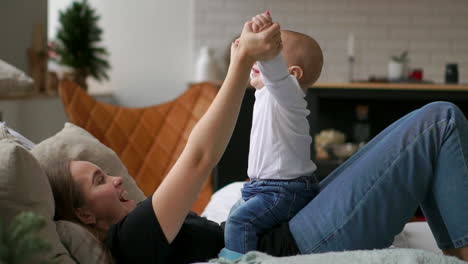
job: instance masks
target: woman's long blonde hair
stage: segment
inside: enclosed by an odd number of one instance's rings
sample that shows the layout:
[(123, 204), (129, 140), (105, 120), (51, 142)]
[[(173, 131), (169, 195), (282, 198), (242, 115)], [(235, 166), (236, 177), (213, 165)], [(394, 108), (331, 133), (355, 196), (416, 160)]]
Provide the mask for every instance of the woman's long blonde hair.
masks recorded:
[(84, 224), (76, 215), (76, 209), (81, 208), (84, 204), (84, 196), (80, 187), (73, 179), (70, 168), (70, 165), (73, 160), (67, 159), (62, 159), (42, 167), (48, 178), (52, 190), (55, 203), (55, 211), (54, 220), (66, 220), (77, 224), (85, 228), (92, 234), (93, 238), (97, 240), (103, 249), (104, 254), (99, 257), (100, 261), (104, 261), (107, 263), (113, 263), (111, 255), (108, 249), (104, 246), (103, 241), (105, 238), (105, 234), (93, 226)]
[(44, 169), (49, 180), (52, 190), (55, 202), (55, 211), (54, 220), (66, 220), (81, 224), (80, 220), (75, 213), (76, 208), (81, 208), (84, 204), (84, 197), (82, 192), (77, 184), (73, 180), (70, 169), (70, 164), (72, 160), (67, 160), (63, 159), (53, 164), (49, 167)]

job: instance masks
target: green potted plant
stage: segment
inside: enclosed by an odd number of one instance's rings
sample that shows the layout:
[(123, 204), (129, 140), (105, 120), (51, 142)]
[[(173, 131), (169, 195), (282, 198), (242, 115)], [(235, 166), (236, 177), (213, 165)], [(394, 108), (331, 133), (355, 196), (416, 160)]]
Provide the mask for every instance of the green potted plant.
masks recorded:
[(391, 60), (389, 61), (388, 68), (388, 77), (389, 81), (399, 81), (403, 80), (404, 70), (408, 61), (408, 53), (407, 51), (403, 51), (399, 56), (391, 56)]
[(72, 68), (71, 79), (87, 90), (86, 77), (91, 76), (97, 80), (108, 79), (107, 72), (110, 66), (107, 60), (108, 53), (106, 49), (98, 44), (101, 40), (102, 30), (98, 25), (99, 16), (97, 15), (95, 10), (91, 8), (87, 0), (73, 2), (66, 10), (60, 11), (59, 18), (59, 28), (57, 32), (56, 39), (53, 44), (54, 50), (57, 56), (55, 60), (60, 64), (67, 67)]
[(40, 237), (38, 232), (44, 227), (45, 223), (44, 219), (36, 214), (31, 212), (24, 212), (17, 215), (8, 228), (7, 229), (0, 220), (0, 263), (16, 264), (35, 263), (47, 264), (53, 262), (42, 261), (44, 262), (37, 262), (37, 257), (51, 249), (50, 245)]

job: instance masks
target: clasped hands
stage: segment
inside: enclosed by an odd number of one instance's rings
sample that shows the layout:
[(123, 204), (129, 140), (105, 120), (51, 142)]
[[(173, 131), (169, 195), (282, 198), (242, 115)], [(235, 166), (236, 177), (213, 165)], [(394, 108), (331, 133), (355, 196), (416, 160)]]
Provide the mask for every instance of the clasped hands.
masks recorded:
[(233, 42), (231, 46), (231, 58), (238, 56), (244, 56), (252, 62), (272, 59), (278, 55), (282, 48), (280, 25), (273, 22), (269, 10), (264, 13), (258, 14), (249, 21), (245, 23), (240, 37)]

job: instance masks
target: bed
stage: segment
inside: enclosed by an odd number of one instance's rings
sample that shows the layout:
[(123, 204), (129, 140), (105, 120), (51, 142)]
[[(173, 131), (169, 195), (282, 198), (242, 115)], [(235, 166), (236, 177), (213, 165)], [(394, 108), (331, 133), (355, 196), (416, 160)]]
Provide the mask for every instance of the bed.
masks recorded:
[[(6, 218), (7, 222), (17, 213), (26, 209), (30, 209), (45, 216), (47, 223), (47, 228), (43, 231), (44, 235), (52, 245), (52, 251), (42, 257), (62, 263), (109, 263), (108, 259), (102, 258), (102, 250), (100, 246), (88, 231), (77, 225), (66, 221), (53, 221), (53, 199), (51, 191), (41, 167), (57, 159), (57, 155), (71, 159), (78, 159), (93, 162), (109, 173), (115, 175), (121, 175), (124, 180), (124, 187), (128, 191), (130, 200), (142, 201), (145, 197), (144, 191), (137, 185), (137, 181), (144, 182), (144, 178), (133, 178), (128, 169), (129, 165), (124, 163), (121, 156), (125, 151), (119, 153), (112, 148), (100, 142), (92, 132), (96, 132), (90, 125), (86, 130), (72, 123), (66, 123), (61, 131), (36, 145), (5, 126), (0, 126), (0, 206), (2, 210), (2, 218)], [(196, 208), (204, 216), (218, 223), (226, 219), (230, 208), (240, 198), (240, 190), (246, 175), (240, 174), (238, 178), (213, 193), (217, 189), (216, 180), (207, 182), (204, 188), (208, 191), (202, 193)], [(418, 223), (408, 223), (402, 233), (396, 237), (393, 246), (399, 248), (413, 248), (426, 249), (422, 255), (417, 251), (411, 251), (403, 256), (424, 258), (427, 251), (440, 256), (440, 252), (426, 222)], [(193, 90), (195, 94), (188, 94), (188, 98), (203, 98), (197, 111), (202, 114), (211, 101), (215, 86), (204, 84)], [(271, 259), (267, 256), (255, 253), (253, 260), (260, 258), (266, 261), (257, 263), (277, 263), (278, 259)], [(76, 95), (67, 99), (78, 101), (77, 105), (84, 105), (89, 107), (89, 101), (81, 101)], [(107, 122), (96, 122), (89, 119), (82, 121), (86, 124), (103, 125)], [(105, 105), (99, 110), (104, 111), (111, 111), (109, 106)], [(338, 264), (343, 256), (338, 256), (336, 260)], [(384, 252), (375, 257), (381, 257), (388, 253)], [(177, 156), (173, 156), (169, 162), (173, 161)], [(303, 260), (292, 259), (298, 263)], [(206, 96), (198, 96), (203, 92)], [(190, 132), (186, 130), (183, 135)], [(22, 190), (17, 190), (20, 185)], [(30, 193), (36, 195), (24, 195)], [(184, 146), (179, 144), (178, 148)]]
[[(88, 232), (79, 226), (65, 221), (53, 221), (53, 207), (51, 190), (43, 182), (47, 180), (39, 167), (55, 159), (58, 155), (76, 159), (86, 160), (97, 164), (105, 170), (114, 175), (123, 175), (125, 188), (129, 191), (129, 198), (139, 201), (143, 200), (145, 196), (114, 151), (101, 143), (85, 130), (68, 122), (60, 132), (36, 145), (5, 127), (0, 125), (0, 163), (2, 170), (0, 170), (0, 201), (7, 201), (24, 205), (24, 199), (33, 199), (26, 204), (34, 204), (40, 207), (37, 211), (45, 214), (49, 225), (47, 237), (53, 241), (54, 249), (52, 255), (48, 255), (49, 259), (59, 260), (59, 263), (110, 263), (101, 257), (102, 251), (97, 243)], [(310, 259), (303, 257), (288, 259), (278, 259), (259, 253), (253, 253), (248, 256), (253, 262), (238, 262), (242, 263), (322, 263), (328, 258), (327, 262), (346, 263), (353, 263), (345, 259), (353, 258), (355, 263), (364, 263), (368, 260), (379, 260), (378, 263), (399, 263), (402, 259), (439, 261), (441, 263), (455, 263), (453, 258), (442, 257), (428, 226), (426, 222), (413, 222), (407, 224), (402, 232), (395, 239), (392, 247), (411, 249), (407, 250), (350, 252), (326, 255), (318, 254)], [(240, 198), (240, 189), (244, 182), (238, 181), (229, 184), (214, 193), (210, 198), (201, 215), (219, 223), (225, 220), (231, 207)], [(17, 180), (21, 180), (22, 191), (15, 190), (8, 184), (18, 184)], [(31, 193), (39, 193), (42, 198), (38, 202), (36, 195), (28, 198), (20, 194)], [(3, 210), (5, 205), (1, 205), (3, 215), (13, 214), (18, 211)], [(16, 165), (11, 164), (12, 160), (22, 161)], [(383, 258), (389, 258), (394, 260), (385, 262)], [(425, 249), (423, 251), (412, 249)], [(30, 153), (27, 148), (32, 148)], [(11, 149), (16, 151), (5, 151)], [(24, 210), (24, 206), (19, 209)]]
[[(407, 223), (402, 232), (395, 237), (393, 244), (389, 249), (379, 250), (350, 251), (346, 252), (318, 254), (292, 257), (280, 258), (273, 257), (257, 252), (252, 252), (246, 255), (242, 260), (235, 262), (237, 264), (273, 264), (280, 263), (284, 264), (293, 263), (297, 264), (342, 263), (429, 263), (465, 263), (453, 258), (442, 255), (426, 221)], [(209, 219), (219, 223), (225, 221), (229, 213), (230, 207), (241, 197), (240, 190), (245, 182), (239, 181), (229, 184), (215, 192), (211, 197), (210, 201), (202, 214)], [(223, 260), (212, 260), (212, 263), (228, 264), (232, 262)]]
[[(183, 133), (173, 131), (174, 134), (183, 135), (180, 142), (185, 143), (187, 133), (189, 133), (194, 122), (200, 118), (213, 99), (217, 91), (217, 85), (210, 83), (192, 84), (189, 89), (173, 101), (159, 105), (137, 109), (117, 107), (98, 102), (83, 91), (76, 84), (69, 82), (62, 82), (59, 88), (60, 94), (69, 120), (79, 126), (83, 127), (95, 137), (116, 152), (119, 157), (129, 170), (131, 175), (141, 174), (134, 165), (142, 164), (134, 161), (134, 156), (129, 155), (128, 150), (137, 150), (142, 147), (141, 140), (133, 139), (137, 135), (142, 134), (135, 132), (141, 123), (127, 124), (120, 129), (126, 137), (125, 145), (115, 145), (120, 137), (113, 132), (116, 125), (128, 120), (127, 116), (144, 116), (140, 111), (153, 112), (160, 112), (164, 108), (167, 114), (163, 122), (164, 126), (174, 127), (174, 124), (178, 124)], [(239, 139), (244, 141), (250, 123), (248, 106), (252, 105), (249, 97), (245, 97), (241, 111), (240, 118), (244, 118), (237, 125), (230, 143), (219, 165), (215, 170), (211, 178), (205, 185), (203, 191), (194, 207), (195, 211), (218, 223), (225, 220), (231, 206), (240, 196), (240, 188), (247, 177), (243, 169), (246, 165), (247, 157), (242, 158), (236, 153), (248, 151), (248, 142), (239, 143)], [(404, 248), (419, 248), (441, 253), (438, 248), (426, 222), (408, 223), (404, 231), (395, 238), (394, 246)], [(144, 175), (138, 175), (134, 178), (145, 194), (149, 193), (154, 190), (159, 182), (149, 183), (146, 179), (152, 173)], [(180, 152), (180, 143), (168, 164), (161, 167), (160, 172), (152, 175), (160, 175), (161, 180), (167, 170)], [(186, 114), (192, 116), (192, 124), (187, 127), (176, 121)], [(151, 151), (143, 149), (139, 153), (149, 153), (141, 157), (145, 161), (152, 160)], [(159, 118), (153, 113), (153, 117), (146, 114), (147, 122), (153, 122)], [(188, 102), (199, 107), (184, 107)], [(193, 114), (193, 109), (198, 109), (197, 113)], [(163, 147), (163, 149), (175, 149), (170, 147)], [(177, 108), (181, 108), (178, 112), (173, 113)], [(156, 128), (159, 123), (154, 124)]]

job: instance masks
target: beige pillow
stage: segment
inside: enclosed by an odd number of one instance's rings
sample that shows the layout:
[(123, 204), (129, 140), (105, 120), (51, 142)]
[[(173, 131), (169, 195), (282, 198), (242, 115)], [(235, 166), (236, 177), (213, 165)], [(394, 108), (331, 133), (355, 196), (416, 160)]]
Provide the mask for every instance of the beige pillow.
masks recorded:
[(46, 225), (41, 231), (41, 235), (52, 247), (50, 251), (42, 256), (44, 259), (56, 261), (58, 263), (75, 263), (69, 256), (67, 251), (61, 243), (57, 234), (55, 224), (52, 220), (54, 213), (54, 205), (52, 192), (46, 177), (35, 158), (23, 147), (17, 143), (13, 137), (9, 135), (5, 127), (0, 127), (0, 207), (1, 217), (4, 223), (8, 226), (16, 215), (24, 211), (31, 211), (43, 216), (46, 220)]
[(0, 122), (0, 127), (4, 128), (8, 133), (10, 135), (14, 137), (17, 142), (28, 150), (28, 151), (32, 149), (35, 145), (32, 141), (27, 138), (14, 130), (6, 125), (5, 122)]
[(60, 220), (56, 222), (57, 231), (60, 237), (60, 239), (74, 259), (79, 263), (83, 263), (104, 264), (110, 263), (109, 255), (104, 252), (102, 248), (102, 244), (87, 230), (81, 226), (72, 222)]
[(31, 92), (33, 89), (33, 80), (25, 74), (25, 73), (9, 64), (4, 61), (0, 60), (0, 93), (14, 94), (19, 93)]
[(31, 150), (32, 154), (36, 157), (40, 164), (46, 164), (63, 157), (67, 157), (68, 159), (88, 161), (97, 165), (112, 176), (122, 176), (123, 180), (123, 187), (127, 190), (129, 198), (139, 202), (146, 198), (143, 193), (138, 187), (133, 178), (129, 175), (127, 170), (115, 152), (100, 142), (85, 130), (71, 123), (66, 123), (63, 129), (55, 135), (41, 142)]

